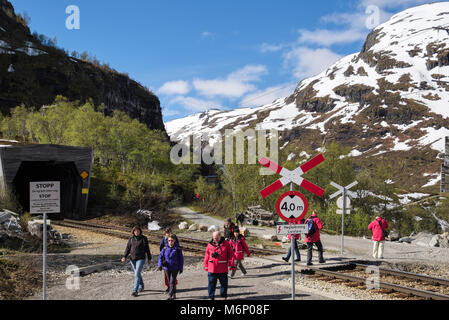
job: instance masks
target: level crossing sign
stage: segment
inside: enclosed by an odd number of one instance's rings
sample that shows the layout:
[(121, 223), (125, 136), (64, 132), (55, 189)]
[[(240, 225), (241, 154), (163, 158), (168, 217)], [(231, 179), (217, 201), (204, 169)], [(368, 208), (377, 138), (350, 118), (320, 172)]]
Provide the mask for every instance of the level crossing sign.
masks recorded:
[(310, 182), (302, 177), (303, 174), (309, 171), (321, 163), (325, 161), (324, 156), (321, 154), (308, 161), (299, 167), (292, 171), (284, 168), (275, 162), (268, 159), (264, 157), (259, 161), (260, 164), (277, 173), (283, 176), (278, 180), (272, 184), (261, 191), (260, 193), (264, 199), (271, 194), (289, 183), (294, 183), (302, 187), (316, 195), (322, 197), (324, 193), (323, 189)]
[(306, 216), (308, 209), (308, 202), (304, 195), (296, 191), (290, 191), (285, 193), (277, 200), (276, 205), (276, 210), (280, 218), (284, 221), (293, 223), (298, 222)]

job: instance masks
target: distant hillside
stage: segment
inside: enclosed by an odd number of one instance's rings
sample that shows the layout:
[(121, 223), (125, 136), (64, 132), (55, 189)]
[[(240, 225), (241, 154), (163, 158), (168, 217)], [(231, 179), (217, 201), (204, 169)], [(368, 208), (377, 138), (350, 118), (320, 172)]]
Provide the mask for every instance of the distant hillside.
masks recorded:
[(102, 68), (91, 63), (70, 57), (62, 50), (43, 42), (36, 34), (32, 35), (23, 18), (15, 14), (13, 6), (6, 0), (0, 0), (0, 111), (5, 115), (12, 108), (23, 103), (27, 106), (39, 108), (52, 103), (57, 95), (62, 95), (71, 100), (79, 100), (83, 102), (91, 98), (97, 107), (104, 103), (104, 114), (109, 115), (116, 109), (124, 111), (131, 117), (145, 124), (151, 129), (157, 129), (165, 131), (159, 98), (135, 81), (124, 75), (107, 68)]
[(443, 28), (449, 28), (449, 2), (438, 2), (408, 9), (393, 16), (390, 20), (374, 29), (368, 36), (361, 52), (345, 57), (318, 75), (301, 81), (291, 96), (278, 99), (270, 104), (255, 108), (238, 109), (229, 111), (211, 110), (166, 123), (167, 131), (172, 140), (180, 140), (190, 135), (235, 128), (276, 129), (282, 131), (280, 146), (291, 152), (289, 159), (300, 162), (319, 152), (325, 143), (335, 141), (352, 149), (351, 155), (359, 167), (372, 167), (377, 163), (382, 163), (393, 172), (395, 186), (405, 191), (410, 191), (434, 193), (439, 191), (440, 170), (444, 151), (444, 137), (449, 135), (449, 35)]

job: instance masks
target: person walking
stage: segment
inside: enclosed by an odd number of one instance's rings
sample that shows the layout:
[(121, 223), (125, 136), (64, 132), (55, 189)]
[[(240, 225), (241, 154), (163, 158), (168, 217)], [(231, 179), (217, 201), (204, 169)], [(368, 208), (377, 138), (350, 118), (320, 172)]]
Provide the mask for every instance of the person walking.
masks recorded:
[(239, 224), (240, 224), (241, 227), (243, 227), (245, 218), (243, 213), (241, 212), (236, 214), (236, 223), (238, 228)]
[(168, 245), (163, 248), (159, 256), (158, 265), (158, 270), (161, 271), (164, 269), (164, 273), (166, 277), (169, 281), (169, 296), (168, 300), (172, 300), (176, 299), (176, 291), (177, 279), (178, 273), (182, 275), (184, 263), (184, 259), (182, 251), (177, 242), (177, 237), (171, 233), (167, 240)]
[(140, 227), (137, 226), (132, 229), (132, 235), (128, 241), (124, 254), (121, 260), (124, 264), (129, 254), (130, 256), (130, 260), (134, 273), (134, 284), (133, 289), (132, 296), (136, 297), (138, 296), (138, 292), (142, 292), (144, 289), (144, 284), (141, 273), (145, 263), (148, 258), (148, 264), (150, 264), (152, 258), (147, 237), (144, 236)]
[(323, 248), (322, 244), (320, 240), (320, 231), (323, 227), (322, 221), (318, 218), (317, 214), (314, 210), (312, 214), (305, 222), (308, 226), (310, 223), (309, 232), (305, 237), (305, 241), (307, 244), (307, 266), (313, 265), (312, 260), (312, 253), (314, 244), (317, 246), (318, 250), (319, 263), (325, 263), (323, 256)]
[(220, 231), (213, 232), (213, 239), (208, 244), (205, 252), (204, 261), (204, 270), (208, 272), (208, 298), (214, 301), (217, 282), (217, 280), (220, 281), (220, 295), (223, 299), (227, 299), (228, 281), (228, 275), (229, 269), (234, 270), (235, 268), (233, 264), (233, 251), (228, 242), (222, 237)]
[(234, 228), (236, 228), (235, 224), (232, 222), (231, 218), (227, 217), (225, 221), (224, 228), (224, 236), (225, 240), (229, 241), (233, 236), (234, 230)]
[(229, 242), (230, 245), (234, 252), (233, 259), (234, 271), (233, 269), (231, 273), (230, 278), (234, 277), (238, 266), (244, 277), (247, 273), (244, 267), (242, 262), (246, 253), (249, 258), (250, 254), (250, 251), (246, 243), (244, 236), (240, 234), (240, 230), (236, 227), (234, 230), (234, 235)]
[[(302, 239), (301, 238), (299, 234), (295, 234), (294, 237), (294, 248), (296, 256), (295, 260), (296, 262), (300, 262), (301, 260), (300, 254), (297, 241), (298, 240)], [(285, 262), (289, 262), (289, 260), (291, 256), (291, 246), (290, 244), (288, 251), (287, 256), (282, 258)], [(304, 224), (304, 219), (302, 219), (299, 224), (300, 224)], [(291, 234), (290, 235), (289, 233), (288, 238), (291, 242)], [(295, 222), (294, 224), (298, 224), (298, 223)], [(293, 223), (288, 223), (291, 224)]]
[(368, 229), (372, 231), (373, 246), (372, 255), (374, 259), (383, 259), (383, 255), (384, 249), (385, 239), (388, 234), (386, 230), (389, 226), (388, 222), (384, 219), (378, 216), (369, 224)]
[[(164, 230), (164, 236), (161, 240), (160, 245), (160, 254), (164, 248), (168, 247), (168, 238), (172, 233), (172, 228), (169, 227)], [(169, 280), (167, 276), (167, 273), (164, 272), (164, 281), (166, 289), (165, 293), (169, 294)], [(179, 246), (179, 242), (176, 236), (174, 237), (176, 238), (175, 245), (178, 246)], [(178, 285), (178, 281), (176, 279), (176, 285)]]

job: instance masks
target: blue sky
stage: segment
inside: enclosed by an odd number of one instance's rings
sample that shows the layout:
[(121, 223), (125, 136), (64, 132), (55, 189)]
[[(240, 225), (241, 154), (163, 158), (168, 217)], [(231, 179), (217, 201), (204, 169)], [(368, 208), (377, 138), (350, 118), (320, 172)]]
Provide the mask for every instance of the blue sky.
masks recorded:
[[(365, 38), (372, 28), (388, 19), (391, 15), (410, 7), (431, 2), (423, 0), (356, 0), (342, 1), (258, 0), (194, 1), (176, 0), (167, 1), (139, 0), (117, 1), (93, 0), (10, 0), (18, 13), (26, 12), (31, 18), (30, 29), (57, 39), (57, 45), (69, 51), (88, 52), (118, 71), (128, 73), (131, 78), (150, 88), (160, 98), (165, 122), (211, 108), (232, 109), (239, 107), (256, 107), (292, 93), (299, 81), (320, 72), (343, 56), (360, 51)], [(80, 30), (70, 30), (66, 28), (67, 13), (66, 8), (70, 5), (76, 5), (80, 11)]]

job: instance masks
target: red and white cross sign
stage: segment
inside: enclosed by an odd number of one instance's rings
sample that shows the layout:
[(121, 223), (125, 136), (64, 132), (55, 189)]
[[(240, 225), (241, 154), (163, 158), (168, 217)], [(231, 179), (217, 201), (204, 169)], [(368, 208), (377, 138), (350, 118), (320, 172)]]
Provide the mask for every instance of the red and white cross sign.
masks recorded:
[(324, 156), (321, 154), (308, 161), (296, 169), (292, 171), (284, 168), (278, 164), (264, 157), (259, 161), (260, 164), (277, 173), (283, 177), (278, 180), (272, 184), (261, 191), (260, 192), (263, 198), (265, 198), (274, 192), (281, 188), (287, 184), (292, 182), (302, 187), (316, 195), (322, 197), (325, 191), (321, 188), (310, 182), (302, 177), (303, 174), (309, 171), (321, 163), (325, 161)]

